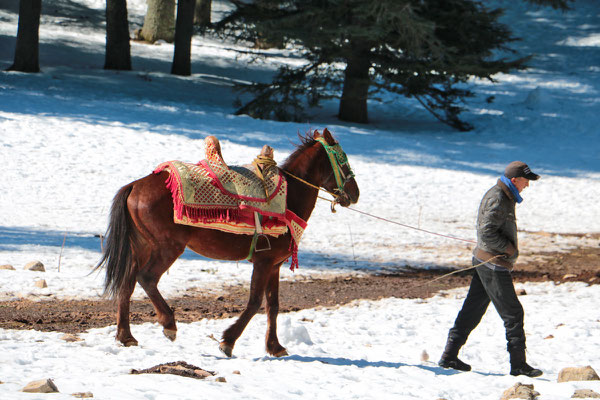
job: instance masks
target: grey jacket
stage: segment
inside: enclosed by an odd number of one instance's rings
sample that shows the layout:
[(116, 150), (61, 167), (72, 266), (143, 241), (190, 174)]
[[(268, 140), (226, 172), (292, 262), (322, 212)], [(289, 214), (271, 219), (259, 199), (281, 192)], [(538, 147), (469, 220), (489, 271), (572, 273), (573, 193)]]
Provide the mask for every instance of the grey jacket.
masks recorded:
[(512, 268), (518, 256), (518, 250), (517, 229), (515, 211), (515, 206), (516, 202), (513, 195), (505, 184), (498, 180), (497, 184), (489, 190), (484, 196), (479, 207), (477, 222), (477, 246), (473, 253), (476, 258), (482, 261), (486, 261), (497, 255), (503, 256), (490, 261), (492, 263), (512, 270)]

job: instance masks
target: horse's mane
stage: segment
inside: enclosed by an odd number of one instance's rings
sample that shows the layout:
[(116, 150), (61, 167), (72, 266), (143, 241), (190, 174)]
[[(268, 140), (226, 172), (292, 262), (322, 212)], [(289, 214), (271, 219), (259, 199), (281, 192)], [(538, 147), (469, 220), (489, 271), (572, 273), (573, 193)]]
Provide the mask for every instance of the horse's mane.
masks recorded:
[(299, 167), (301, 168), (297, 173), (304, 175), (307, 171), (308, 166), (309, 162), (302, 162), (301, 157), (302, 159), (305, 154), (306, 149), (314, 145), (318, 141), (314, 138), (318, 132), (316, 129), (313, 133), (309, 131), (303, 135), (298, 133), (300, 144), (295, 145), (296, 149), (282, 164), (281, 169), (286, 170), (293, 167), (297, 168)]

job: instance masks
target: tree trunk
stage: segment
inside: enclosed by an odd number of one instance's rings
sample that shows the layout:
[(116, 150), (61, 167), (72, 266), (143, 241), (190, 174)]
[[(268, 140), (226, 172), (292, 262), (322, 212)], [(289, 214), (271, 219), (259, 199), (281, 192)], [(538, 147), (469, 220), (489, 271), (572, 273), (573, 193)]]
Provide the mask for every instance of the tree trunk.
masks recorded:
[(196, 0), (196, 4), (194, 14), (194, 24), (203, 27), (209, 27), (211, 24), (211, 16), (212, 0)]
[(370, 82), (369, 78), (370, 60), (369, 51), (357, 51), (347, 59), (347, 65), (345, 70), (345, 74), (342, 97), (340, 103), (338, 118), (345, 121), (363, 123), (368, 123), (367, 99)]
[(148, 0), (148, 7), (143, 26), (137, 37), (137, 39), (153, 43), (159, 40), (163, 40), (172, 44), (174, 38), (175, 22), (175, 0)]
[(193, 33), (193, 26), (194, 8), (197, 0), (178, 0), (175, 36), (174, 56), (171, 73), (173, 74), (187, 76), (191, 75), (191, 44)]
[(107, 0), (106, 11), (106, 21), (107, 25), (106, 30), (106, 49), (104, 69), (127, 70), (131, 70), (130, 41), (126, 0)]
[(39, 26), (41, 10), (41, 0), (20, 0), (19, 9), (19, 13), (18, 28), (16, 44), (14, 61), (13, 65), (8, 68), (8, 70), (36, 73), (40, 71), (39, 64)]

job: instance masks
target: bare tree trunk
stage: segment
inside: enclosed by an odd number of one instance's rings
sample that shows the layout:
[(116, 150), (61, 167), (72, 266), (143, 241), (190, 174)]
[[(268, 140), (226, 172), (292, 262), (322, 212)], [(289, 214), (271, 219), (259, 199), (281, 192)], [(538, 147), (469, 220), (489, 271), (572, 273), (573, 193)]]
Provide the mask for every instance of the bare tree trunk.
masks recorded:
[(338, 118), (345, 121), (363, 123), (368, 123), (368, 115), (367, 106), (368, 92), (370, 83), (369, 78), (370, 61), (368, 51), (358, 51), (347, 59), (342, 97), (340, 103)]
[(41, 11), (41, 0), (20, 0), (18, 28), (14, 60), (13, 65), (8, 68), (8, 70), (36, 73), (40, 71), (39, 64), (39, 26)]
[(130, 41), (126, 0), (107, 0), (106, 13), (107, 30), (106, 41), (106, 49), (104, 69), (127, 70), (131, 70)]
[(174, 39), (175, 23), (175, 0), (147, 0), (148, 4), (147, 12), (145, 17), (143, 26), (137, 35), (137, 39), (153, 43), (159, 40), (163, 40), (167, 42), (172, 43)]
[(173, 60), (171, 74), (188, 76), (191, 75), (191, 44), (193, 33), (193, 26), (194, 8), (197, 0), (178, 0), (175, 36), (174, 56)]
[(203, 27), (209, 27), (211, 24), (211, 18), (212, 0), (196, 0), (196, 4), (194, 14), (194, 24)]

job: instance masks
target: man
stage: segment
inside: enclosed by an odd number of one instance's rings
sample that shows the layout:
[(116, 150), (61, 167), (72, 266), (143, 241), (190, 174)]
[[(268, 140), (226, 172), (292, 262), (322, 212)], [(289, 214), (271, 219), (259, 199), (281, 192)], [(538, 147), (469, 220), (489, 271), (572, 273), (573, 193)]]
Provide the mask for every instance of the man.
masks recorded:
[(498, 181), (484, 196), (479, 207), (477, 222), (477, 246), (473, 253), (473, 266), (476, 266), (467, 296), (453, 326), (449, 332), (446, 347), (438, 364), (442, 367), (469, 372), (472, 368), (457, 357), (459, 350), (465, 343), (470, 333), (479, 323), (491, 301), (502, 319), (506, 330), (507, 348), (510, 355), (511, 375), (525, 375), (533, 378), (542, 375), (542, 371), (534, 368), (526, 363), (525, 347), (525, 335), (523, 325), (524, 311), (517, 297), (512, 280), (511, 271), (518, 256), (517, 228), (515, 214), (515, 204), (522, 201), (520, 194), (529, 184), (530, 180), (538, 180), (539, 176), (531, 171), (525, 163), (516, 160), (507, 166), (504, 174)]

